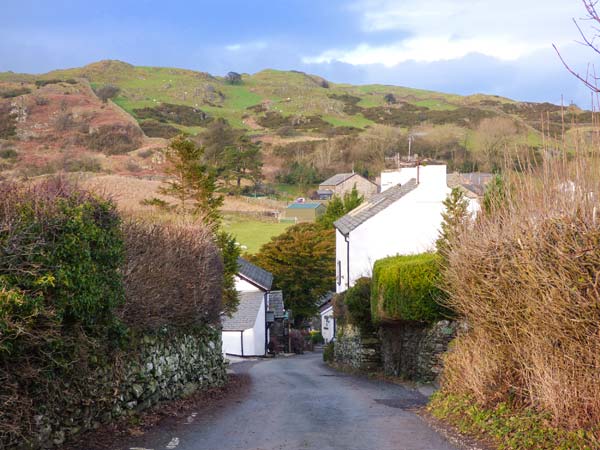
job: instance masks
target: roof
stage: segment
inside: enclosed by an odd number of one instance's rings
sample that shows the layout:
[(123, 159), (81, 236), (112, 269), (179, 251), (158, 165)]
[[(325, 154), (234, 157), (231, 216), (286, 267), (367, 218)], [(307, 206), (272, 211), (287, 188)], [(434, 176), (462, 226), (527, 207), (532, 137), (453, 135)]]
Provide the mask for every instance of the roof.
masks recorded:
[(323, 206), (322, 203), (292, 203), (286, 208), (289, 209), (315, 209), (321, 206)]
[(493, 174), (483, 173), (478, 172), (472, 173), (459, 173), (455, 172), (447, 175), (447, 183), (448, 187), (453, 188), (458, 187), (462, 188), (465, 193), (469, 197), (482, 197), (484, 194), (486, 185), (493, 176)]
[(238, 275), (253, 284), (266, 290), (271, 290), (273, 279), (273, 275), (269, 272), (251, 263), (245, 259), (240, 257), (237, 261), (238, 263)]
[(264, 300), (264, 296), (263, 292), (257, 291), (240, 292), (240, 301), (237, 310), (231, 318), (225, 315), (222, 316), (222, 323), (223, 331), (241, 331), (253, 328), (262, 304)]
[(326, 309), (331, 306), (331, 304), (334, 294), (335, 293), (331, 291), (327, 293), (324, 296), (319, 299), (318, 306), (320, 311)]
[(319, 185), (321, 186), (335, 186), (343, 182), (352, 177), (356, 173), (340, 173), (342, 174), (337, 174), (324, 181)]
[(273, 291), (269, 293), (268, 301), (269, 305), (269, 310), (274, 312), (274, 316), (277, 320), (277, 318), (282, 318), (285, 316), (285, 312), (283, 299), (283, 295), (282, 291)]
[(346, 235), (366, 221), (385, 209), (415, 189), (418, 185), (414, 178), (402, 185), (397, 185), (387, 190), (372, 197), (366, 202), (356, 208), (346, 215), (334, 222), (334, 226), (344, 235)]

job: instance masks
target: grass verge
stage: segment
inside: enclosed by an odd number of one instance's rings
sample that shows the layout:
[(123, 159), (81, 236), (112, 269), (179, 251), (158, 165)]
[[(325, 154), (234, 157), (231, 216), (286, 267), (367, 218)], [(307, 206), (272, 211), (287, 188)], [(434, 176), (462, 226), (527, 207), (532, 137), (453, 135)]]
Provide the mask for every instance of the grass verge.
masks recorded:
[(262, 245), (270, 241), (271, 238), (284, 232), (291, 224), (265, 221), (237, 216), (225, 216), (223, 223), (223, 230), (232, 234), (236, 237), (236, 241), (242, 246), (243, 253), (256, 253)]
[(600, 429), (590, 430), (568, 430), (552, 426), (549, 415), (545, 415), (530, 409), (518, 410), (505, 403), (500, 403), (492, 409), (487, 409), (479, 406), (468, 397), (449, 394), (440, 391), (433, 395), (427, 410), (436, 418), (456, 428), (460, 433), (476, 439), (493, 441), (499, 450), (522, 450), (527, 449), (550, 450), (591, 450), (600, 448), (600, 441), (597, 436)]

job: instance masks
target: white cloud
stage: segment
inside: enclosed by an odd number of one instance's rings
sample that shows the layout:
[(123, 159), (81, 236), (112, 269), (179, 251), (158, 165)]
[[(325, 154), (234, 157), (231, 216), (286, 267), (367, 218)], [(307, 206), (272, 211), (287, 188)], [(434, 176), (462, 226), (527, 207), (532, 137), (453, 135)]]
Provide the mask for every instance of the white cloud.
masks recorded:
[(225, 46), (225, 49), (232, 52), (247, 51), (251, 51), (262, 50), (267, 48), (267, 43), (262, 41), (256, 41), (254, 42), (242, 43), (238, 43), (232, 44)]
[[(369, 43), (368, 37), (360, 44), (352, 48), (336, 48), (327, 50), (317, 55), (303, 57), (304, 63), (326, 63), (338, 61), (355, 65), (374, 64), (383, 64), (389, 67), (408, 61), (431, 62), (457, 59), (473, 53), (477, 53), (505, 61), (516, 60), (541, 49), (547, 49), (554, 43), (565, 45), (578, 37), (570, 18), (582, 16), (584, 11), (580, 2), (573, 0), (503, 0), (430, 0), (426, 2), (419, 0), (360, 0), (351, 7), (359, 16), (363, 32), (368, 35), (384, 32), (392, 35), (389, 43), (376, 45)], [(395, 32), (399, 37), (393, 38)]]

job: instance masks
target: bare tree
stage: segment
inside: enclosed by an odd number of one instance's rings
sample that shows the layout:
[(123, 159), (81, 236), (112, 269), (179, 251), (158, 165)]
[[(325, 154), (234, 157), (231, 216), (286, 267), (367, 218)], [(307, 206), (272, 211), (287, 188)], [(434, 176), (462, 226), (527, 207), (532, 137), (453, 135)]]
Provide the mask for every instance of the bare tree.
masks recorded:
[[(599, 0), (582, 0), (584, 6), (587, 12), (586, 17), (580, 20), (591, 21), (592, 23), (591, 32), (585, 33), (577, 19), (572, 19), (579, 32), (582, 39), (579, 43), (588, 47), (598, 54), (600, 54), (600, 46), (595, 42), (600, 36), (600, 14), (598, 7)], [(593, 92), (600, 93), (600, 87), (598, 83), (600, 77), (596, 73), (594, 65), (588, 63), (585, 74), (581, 74), (566, 62), (555, 43), (553, 46), (565, 68)]]

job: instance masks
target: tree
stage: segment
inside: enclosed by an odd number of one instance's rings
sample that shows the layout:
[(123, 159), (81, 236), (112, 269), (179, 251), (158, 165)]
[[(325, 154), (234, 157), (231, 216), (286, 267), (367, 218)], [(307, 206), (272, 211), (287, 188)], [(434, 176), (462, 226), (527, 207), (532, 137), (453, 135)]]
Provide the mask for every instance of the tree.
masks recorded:
[(396, 98), (392, 93), (389, 93), (384, 96), (384, 99), (387, 104), (395, 104), (397, 103), (397, 99)]
[(116, 86), (112, 85), (105, 85), (95, 90), (95, 92), (97, 96), (101, 99), (103, 103), (106, 103), (108, 99), (111, 99), (117, 96), (120, 91), (120, 88)]
[(232, 72), (228, 72), (228, 73), (225, 77), (226, 82), (230, 84), (241, 84), (242, 82), (242, 76), (238, 73), (231, 71)]
[(273, 238), (270, 242), (262, 246), (258, 254), (252, 257), (252, 261), (273, 274), (276, 288), (284, 291), (286, 298), (286, 306), (293, 311), (296, 324), (301, 324), (303, 320), (314, 316), (318, 310), (317, 301), (325, 294), (333, 289), (335, 284), (335, 237), (333, 229), (326, 229), (315, 223), (302, 223), (289, 228), (282, 234)]
[(239, 298), (235, 283), (235, 277), (238, 272), (238, 260), (241, 252), (234, 236), (221, 230), (216, 236), (216, 240), (222, 254), (224, 270), (223, 279), (223, 309), (226, 314), (231, 315), (236, 311), (239, 303)]
[(505, 164), (507, 151), (514, 142), (518, 131), (514, 121), (510, 119), (497, 117), (498, 118), (487, 118), (482, 120), (477, 129), (474, 138), (474, 145), (479, 166), (481, 168), (492, 171), (497, 171), (502, 169)]
[(443, 203), (445, 210), (442, 214), (443, 222), (442, 220), (440, 235), (436, 243), (436, 249), (445, 262), (446, 261), (452, 246), (454, 240), (468, 218), (468, 202), (462, 190), (458, 187), (454, 187)]
[(483, 201), (482, 208), (485, 213), (491, 214), (501, 209), (505, 202), (507, 194), (504, 179), (500, 174), (496, 174), (486, 186)]
[(225, 149), (221, 165), (224, 176), (228, 181), (231, 179), (235, 180), (238, 194), (241, 188), (241, 183), (242, 179), (246, 179), (252, 182), (256, 185), (262, 178), (262, 161), (261, 157), (260, 146), (252, 142), (246, 135), (242, 135), (236, 140), (235, 145), (230, 146)]
[(351, 191), (345, 193), (343, 199), (339, 196), (335, 195), (328, 204), (326, 212), (318, 219), (318, 223), (325, 228), (331, 228), (334, 222), (348, 213), (360, 205), (364, 201), (364, 197), (359, 194), (355, 185)]
[[(599, 30), (600, 22), (600, 14), (597, 9), (598, 5), (598, 0), (582, 0), (585, 10), (586, 8), (587, 16), (584, 20), (591, 21), (596, 25), (590, 28), (594, 30), (592, 35), (586, 34), (575, 19), (573, 20), (585, 45), (591, 49), (595, 54), (600, 54), (600, 48), (596, 42), (600, 36)], [(557, 46), (554, 43), (553, 46), (565, 68), (575, 77), (580, 80), (583, 84), (593, 92), (600, 93), (600, 86), (597, 84), (600, 79), (597, 75), (593, 65), (587, 64), (586, 75), (582, 75), (569, 65), (563, 57)]]
[(224, 151), (227, 147), (235, 145), (236, 140), (239, 136), (240, 132), (232, 128), (226, 120), (222, 118), (218, 118), (210, 123), (205, 131), (200, 136), (200, 141), (205, 148), (204, 159), (205, 162), (214, 166), (218, 166), (223, 156)]
[(189, 204), (191, 201), (195, 212), (202, 214), (205, 222), (213, 226), (217, 225), (220, 217), (219, 208), (223, 202), (223, 198), (215, 194), (216, 178), (215, 171), (202, 163), (202, 159), (204, 150), (183, 136), (178, 136), (172, 140), (167, 150), (166, 157), (168, 165), (165, 171), (171, 177), (160, 190), (162, 194), (175, 196), (179, 201), (181, 213), (187, 213)]

